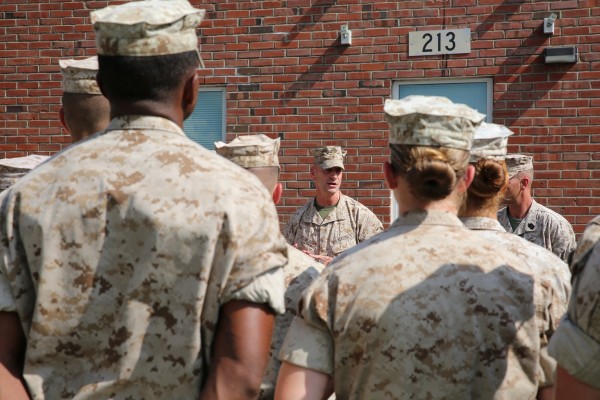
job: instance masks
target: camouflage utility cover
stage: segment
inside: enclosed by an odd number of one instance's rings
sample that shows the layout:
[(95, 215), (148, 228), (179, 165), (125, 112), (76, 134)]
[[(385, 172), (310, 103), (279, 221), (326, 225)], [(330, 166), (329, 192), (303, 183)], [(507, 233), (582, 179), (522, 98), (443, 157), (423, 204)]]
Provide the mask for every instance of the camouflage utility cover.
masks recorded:
[(454, 148), (464, 150), (470, 150), (472, 143), (475, 129), (483, 120), (485, 116), (465, 105), (453, 103), (445, 97), (427, 96), (415, 96), (406, 97), (400, 100), (386, 99), (384, 106), (385, 119), (390, 125), (389, 143), (394, 144), (428, 146)]
[(286, 285), (285, 300), (285, 305), (286, 309), (285, 314), (277, 316), (270, 349), (270, 359), (261, 388), (261, 392), (259, 396), (259, 400), (268, 400), (274, 398), (274, 391), (281, 362), (279, 361), (278, 356), (280, 349), (288, 329), (297, 313), (298, 307), (302, 292), (316, 279), (323, 270), (324, 266), (318, 263), (312, 258), (293, 247), (288, 245), (288, 263), (284, 268), (285, 281)]
[(338, 399), (535, 399), (539, 378), (540, 338), (535, 316), (534, 293), (537, 286), (528, 266), (518, 257), (496, 251), (498, 246), (464, 227), (455, 215), (439, 211), (409, 213), (400, 217), (389, 229), (359, 245), (335, 260), (306, 291), (302, 301), (301, 318), (295, 319), (284, 342), (280, 356), (283, 361), (332, 375)]
[(295, 246), (301, 250), (305, 250), (313, 254), (324, 255), (333, 257), (352, 247), (383, 230), (382, 224), (379, 220), (368, 208), (357, 201), (342, 194), (338, 203), (334, 210), (330, 212), (324, 220), (319, 214), (312, 199), (294, 213), (284, 228), (283, 233), (288, 243)]
[(69, 59), (63, 60), (58, 60), (63, 78), (63, 93), (74, 93), (100, 95), (102, 94), (97, 83), (96, 78), (98, 71), (98, 63), (97, 56), (93, 56), (82, 60)]
[(548, 208), (541, 205), (534, 200), (527, 214), (513, 232), (508, 215), (508, 208), (504, 207), (498, 211), (498, 221), (507, 232), (513, 233), (531, 242), (541, 246), (552, 252), (567, 263), (569, 254), (575, 249), (576, 243), (575, 235), (571, 225), (564, 217)]
[(509, 174), (511, 178), (520, 172), (534, 169), (533, 164), (533, 157), (528, 155), (518, 154), (510, 154), (505, 157), (505, 160)]
[(337, 167), (344, 169), (344, 158), (346, 155), (348, 153), (338, 146), (325, 146), (320, 148), (314, 149), (314, 164), (319, 166), (322, 169), (327, 169)]
[(548, 341), (556, 330), (560, 320), (566, 312), (571, 292), (571, 276), (568, 265), (551, 252), (518, 236), (506, 232), (502, 226), (494, 219), (482, 217), (460, 218), (466, 227), (477, 232), (482, 237), (497, 243), (497, 251), (504, 251), (517, 256), (526, 262), (541, 283), (542, 289), (546, 291), (550, 302), (545, 305), (539, 300), (535, 302), (539, 310), (538, 315), (540, 327), (545, 327), (540, 333), (541, 337), (542, 351), (541, 363), (543, 375), (540, 380), (540, 386), (549, 386), (554, 384), (554, 375), (556, 367), (556, 361), (547, 355), (547, 349)]
[(99, 55), (114, 56), (155, 56), (181, 53), (198, 50), (198, 40), (195, 29), (204, 18), (205, 10), (193, 8), (187, 0), (147, 0), (145, 1), (134, 1), (120, 5), (107, 7), (91, 13), (91, 21), (95, 32), (97, 51)]
[(489, 159), (501, 161), (504, 160), (507, 152), (508, 137), (514, 134), (512, 131), (503, 125), (482, 122), (476, 129), (473, 144), (470, 153), (470, 162), (474, 163), (481, 159)]
[(24, 376), (34, 399), (197, 399), (207, 372), (221, 305), (233, 299), (268, 304), (278, 312), (284, 312), (284, 285), (282, 268), (286, 262), (287, 246), (279, 231), (279, 225), (273, 201), (257, 178), (188, 139), (175, 123), (158, 117), (126, 116), (113, 119), (106, 130), (61, 152), (22, 179), (2, 197), (0, 227), (1, 250), (0, 277), (6, 281), (27, 337)]
[(272, 139), (262, 134), (258, 135), (251, 135), (241, 136), (226, 144), (220, 141), (214, 143), (216, 152), (227, 159), (244, 168), (271, 167), (279, 167), (278, 153), (280, 146), (280, 138)]
[(572, 267), (574, 272), (573, 291), (567, 314), (558, 328), (549, 345), (549, 352), (557, 360), (558, 364), (578, 380), (596, 389), (600, 389), (600, 364), (597, 359), (600, 352), (600, 258), (600, 217), (596, 217), (587, 227), (577, 247)]

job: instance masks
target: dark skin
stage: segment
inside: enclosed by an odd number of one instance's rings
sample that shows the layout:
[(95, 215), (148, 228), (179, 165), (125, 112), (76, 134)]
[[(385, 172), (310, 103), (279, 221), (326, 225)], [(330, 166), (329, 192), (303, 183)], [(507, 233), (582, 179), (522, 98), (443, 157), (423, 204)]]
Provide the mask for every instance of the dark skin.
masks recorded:
[(21, 400), (30, 399), (23, 378), (23, 366), (26, 342), (25, 336), (17, 313), (13, 312), (0, 312), (0, 400)]
[(231, 301), (221, 308), (218, 327), (215, 336), (211, 366), (208, 377), (200, 396), (202, 400), (228, 399), (229, 400), (256, 399), (259, 393), (259, 388), (267, 365), (274, 320), (274, 313), (268, 306), (261, 304), (255, 304), (242, 301)]

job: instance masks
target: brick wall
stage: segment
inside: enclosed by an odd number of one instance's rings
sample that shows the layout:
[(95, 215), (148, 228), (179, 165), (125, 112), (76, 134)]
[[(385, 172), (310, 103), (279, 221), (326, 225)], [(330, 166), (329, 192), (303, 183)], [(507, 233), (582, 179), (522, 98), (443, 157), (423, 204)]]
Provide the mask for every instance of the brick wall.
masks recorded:
[[(239, 134), (261, 133), (282, 138), (282, 179), (285, 185), (284, 198), (279, 208), (283, 220), (313, 194), (309, 172), (312, 148), (328, 144), (342, 145), (349, 151), (343, 190), (373, 209), (386, 223), (390, 221), (390, 196), (382, 180), (381, 163), (387, 156), (386, 139), (387, 125), (381, 116), (384, 99), (390, 97), (393, 81), (467, 77), (493, 77), (493, 121), (509, 126), (516, 134), (511, 140), (511, 151), (534, 153), (536, 170), (535, 197), (569, 219), (578, 233), (591, 217), (600, 213), (600, 137), (600, 43), (600, 7), (596, 0), (541, 1), (487, 0), (390, 1), (374, 0), (191, 1), (195, 6), (207, 9), (207, 18), (199, 31), (202, 54), (207, 67), (201, 74), (204, 85), (227, 86), (227, 140)], [(58, 58), (94, 55), (93, 36), (88, 17), (91, 10), (118, 3), (113, 1), (4, 0), (0, 7), (0, 157), (32, 153), (51, 154), (69, 142), (57, 119), (61, 91)], [(472, 31), (472, 52), (467, 55), (408, 57), (408, 32), (415, 30), (468, 28)], [(544, 65), (542, 53), (546, 46), (576, 45), (581, 56), (578, 64)], [(542, 33), (542, 20), (552, 12), (560, 14), (553, 37)], [(338, 35), (341, 24), (348, 24), (353, 34), (353, 46), (340, 46)]]

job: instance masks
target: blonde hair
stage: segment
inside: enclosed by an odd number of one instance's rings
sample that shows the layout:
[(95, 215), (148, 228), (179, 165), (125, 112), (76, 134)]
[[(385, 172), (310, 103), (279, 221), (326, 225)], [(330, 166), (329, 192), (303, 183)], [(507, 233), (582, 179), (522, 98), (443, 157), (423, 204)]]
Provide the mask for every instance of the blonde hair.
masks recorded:
[(497, 208), (500, 203), (502, 195), (507, 187), (509, 180), (508, 170), (504, 161), (499, 161), (491, 159), (482, 159), (474, 163), (475, 171), (474, 179), (468, 189), (467, 204), (467, 210), (493, 207)]
[(417, 199), (429, 201), (442, 200), (451, 194), (460, 179), (464, 174), (469, 162), (469, 151), (440, 147), (434, 147), (390, 144), (392, 168), (395, 174), (403, 177), (407, 182), (411, 192)]

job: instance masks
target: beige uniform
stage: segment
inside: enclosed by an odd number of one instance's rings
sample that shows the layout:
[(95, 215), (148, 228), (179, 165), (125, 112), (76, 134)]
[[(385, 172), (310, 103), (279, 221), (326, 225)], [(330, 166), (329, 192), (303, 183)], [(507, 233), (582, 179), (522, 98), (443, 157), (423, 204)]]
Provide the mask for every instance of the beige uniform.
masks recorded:
[(540, 338), (535, 316), (534, 293), (539, 288), (525, 263), (517, 257), (497, 252), (496, 244), (465, 228), (455, 215), (438, 211), (408, 213), (402, 216), (387, 230), (352, 249), (334, 261), (303, 295), (302, 318), (295, 318), (282, 347), (280, 358), (293, 364), (328, 374), (333, 377), (337, 399), (532, 399), (536, 396), (539, 380)]
[(321, 218), (312, 199), (294, 213), (284, 228), (283, 233), (289, 244), (296, 246), (301, 250), (305, 250), (313, 254), (323, 255), (334, 257), (383, 230), (382, 224), (375, 215), (368, 208), (357, 201), (342, 194), (337, 205), (325, 219)]
[(1, 249), (0, 274), (11, 293), (1, 306), (3, 310), (17, 309), (27, 340), (24, 376), (34, 399), (196, 399), (208, 369), (220, 307), (232, 299), (268, 304), (278, 312), (284, 312), (282, 267), (286, 262), (286, 243), (280, 233), (274, 202), (257, 178), (189, 140), (177, 125), (163, 118), (146, 116), (126, 116), (113, 119), (107, 130), (62, 152), (22, 179), (2, 196), (0, 228)]
[(597, 358), (600, 351), (600, 285), (600, 217), (596, 217), (588, 226), (581, 239), (574, 254), (572, 267), (574, 276), (572, 296), (567, 313), (550, 342), (549, 352), (557, 361), (559, 365), (580, 381), (595, 388), (600, 390), (600, 363)]
[(576, 241), (574, 232), (568, 221), (562, 216), (548, 208), (541, 205), (534, 200), (527, 214), (514, 231), (511, 227), (506, 206), (498, 211), (498, 220), (507, 232), (513, 233), (531, 242), (541, 246), (554, 253), (567, 263), (569, 254), (575, 249)]
[(554, 374), (556, 367), (556, 361), (547, 355), (547, 347), (548, 341), (553, 334), (566, 311), (571, 292), (570, 273), (568, 266), (555, 255), (540, 246), (531, 243), (515, 235), (508, 233), (496, 220), (483, 217), (460, 218), (465, 226), (475, 231), (483, 237), (497, 243), (497, 249), (506, 251), (511, 254), (515, 255), (526, 262), (544, 284), (549, 286), (549, 293), (552, 297), (546, 311), (540, 315), (549, 317), (547, 321), (540, 321), (540, 326), (545, 328), (541, 331), (542, 357), (541, 362), (543, 375), (540, 380), (540, 387), (554, 385)]
[(277, 357), (288, 329), (297, 313), (298, 307), (302, 292), (316, 279), (323, 270), (324, 266), (318, 263), (312, 258), (291, 246), (288, 246), (288, 263), (284, 268), (285, 282), (287, 288), (285, 294), (285, 314), (277, 316), (270, 349), (270, 359), (261, 388), (259, 399), (264, 400), (273, 399), (275, 386), (281, 362)]

